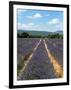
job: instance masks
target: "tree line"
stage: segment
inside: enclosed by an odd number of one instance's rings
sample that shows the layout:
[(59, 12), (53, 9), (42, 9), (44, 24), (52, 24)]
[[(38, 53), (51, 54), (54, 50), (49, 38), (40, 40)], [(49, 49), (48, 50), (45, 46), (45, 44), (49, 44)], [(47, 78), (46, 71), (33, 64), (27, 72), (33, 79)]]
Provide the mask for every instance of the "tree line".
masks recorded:
[(63, 34), (48, 34), (47, 36), (35, 35), (29, 35), (29, 33), (25, 32), (21, 33), (17, 33), (17, 37), (20, 38), (63, 38)]

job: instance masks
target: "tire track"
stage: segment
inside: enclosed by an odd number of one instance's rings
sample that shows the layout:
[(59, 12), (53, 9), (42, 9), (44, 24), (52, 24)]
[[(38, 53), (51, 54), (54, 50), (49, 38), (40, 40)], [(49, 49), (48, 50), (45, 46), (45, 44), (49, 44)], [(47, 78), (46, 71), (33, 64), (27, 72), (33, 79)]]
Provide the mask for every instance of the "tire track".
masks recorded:
[(52, 55), (49, 49), (48, 50), (48, 45), (47, 45), (45, 40), (43, 40), (44, 42), (45, 48), (47, 52), (49, 58), (53, 66), (55, 73), (58, 78), (62, 78), (63, 76), (63, 68), (61, 66), (57, 61)]
[(24, 66), (21, 70), (17, 78), (19, 80), (21, 76), (23, 71), (24, 71), (27, 66), (29, 62), (33, 56), (38, 47), (41, 42), (41, 38), (40, 40), (36, 46), (33, 50), (33, 51), (29, 57), (28, 58)]

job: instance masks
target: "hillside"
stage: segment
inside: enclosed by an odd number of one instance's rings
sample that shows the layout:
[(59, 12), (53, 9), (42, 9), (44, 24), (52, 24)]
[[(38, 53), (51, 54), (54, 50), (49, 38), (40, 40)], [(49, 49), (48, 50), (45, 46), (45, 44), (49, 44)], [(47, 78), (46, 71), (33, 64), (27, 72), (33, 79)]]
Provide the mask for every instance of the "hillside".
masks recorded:
[(50, 34), (63, 34), (63, 32), (61, 31), (52, 32), (42, 31), (33, 31), (29, 30), (31, 31), (27, 30), (18, 30), (18, 33), (22, 33), (25, 32), (29, 34), (31, 36), (48, 36)]

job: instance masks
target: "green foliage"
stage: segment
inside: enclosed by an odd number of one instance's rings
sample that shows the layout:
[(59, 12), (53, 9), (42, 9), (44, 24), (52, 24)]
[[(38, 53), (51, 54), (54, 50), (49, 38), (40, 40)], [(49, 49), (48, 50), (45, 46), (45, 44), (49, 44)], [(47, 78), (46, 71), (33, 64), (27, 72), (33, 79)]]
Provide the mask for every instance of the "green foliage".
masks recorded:
[(21, 33), (19, 33), (18, 32), (17, 37), (22, 38), (61, 38), (62, 39), (63, 38), (63, 34), (48, 34), (47, 36), (37, 35), (30, 35), (29, 33), (25, 32)]
[(63, 36), (64, 35), (58, 34), (50, 34), (46, 37), (51, 38), (61, 38), (62, 40)]
[(19, 33), (18, 32), (17, 37), (23, 38), (24, 37), (27, 37), (25, 38), (29, 37), (29, 34), (25, 32), (21, 33)]

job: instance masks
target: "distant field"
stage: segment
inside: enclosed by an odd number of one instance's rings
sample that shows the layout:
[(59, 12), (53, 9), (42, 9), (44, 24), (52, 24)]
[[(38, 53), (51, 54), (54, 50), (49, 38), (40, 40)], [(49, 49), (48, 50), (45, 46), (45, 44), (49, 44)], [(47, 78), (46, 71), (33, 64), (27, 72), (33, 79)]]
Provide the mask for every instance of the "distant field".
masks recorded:
[(17, 38), (17, 74), (18, 78), (16, 79), (21, 80), (28, 80), (43, 79), (49, 79), (58, 78), (62, 78), (63, 74), (63, 39), (58, 39), (54, 38), (56, 39), (42, 38)]

